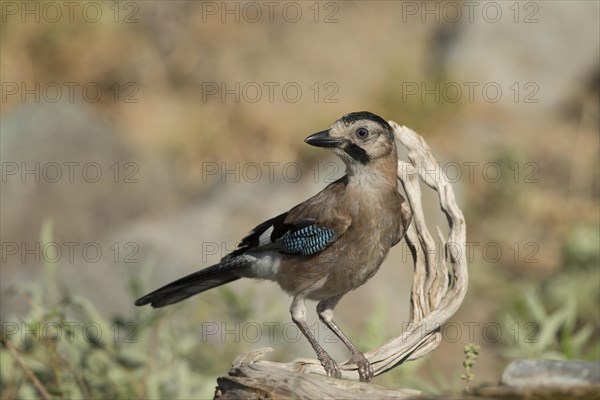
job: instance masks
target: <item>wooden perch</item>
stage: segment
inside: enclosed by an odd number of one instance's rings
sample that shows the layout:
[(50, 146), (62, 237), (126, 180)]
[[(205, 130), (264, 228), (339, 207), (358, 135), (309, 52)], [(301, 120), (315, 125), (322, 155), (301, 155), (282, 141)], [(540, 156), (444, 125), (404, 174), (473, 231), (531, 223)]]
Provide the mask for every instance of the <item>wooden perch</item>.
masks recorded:
[[(458, 309), (467, 291), (468, 277), (465, 248), (466, 242), (466, 224), (462, 213), (455, 200), (454, 192), (423, 138), (413, 131), (390, 120), (395, 136), (408, 150), (409, 162), (399, 161), (398, 174), (413, 213), (413, 219), (405, 237), (415, 263), (411, 299), (410, 323), (405, 331), (365, 354), (372, 365), (377, 376), (407, 361), (414, 360), (424, 356), (435, 349), (441, 341), (440, 326), (450, 319)], [(325, 398), (413, 398), (418, 392), (410, 390), (392, 390), (371, 384), (357, 382), (359, 378), (356, 364), (340, 364), (343, 380), (327, 378), (324, 370), (317, 359), (297, 359), (289, 363), (277, 363), (259, 359), (272, 349), (260, 349), (240, 356), (235, 360), (229, 377), (219, 378), (215, 398), (284, 398), (293, 397), (298, 399)], [(442, 245), (437, 246), (427, 227), (421, 201), (421, 189), (419, 178), (428, 186), (437, 191), (441, 208), (448, 220), (449, 232), (446, 240), (438, 227), (437, 233)]]

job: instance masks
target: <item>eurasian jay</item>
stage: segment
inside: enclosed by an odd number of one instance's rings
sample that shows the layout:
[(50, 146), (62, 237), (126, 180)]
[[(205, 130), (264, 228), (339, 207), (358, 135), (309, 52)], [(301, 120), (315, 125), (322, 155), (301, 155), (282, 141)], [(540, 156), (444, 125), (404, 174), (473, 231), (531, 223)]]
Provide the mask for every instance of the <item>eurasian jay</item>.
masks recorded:
[(352, 355), (349, 362), (356, 363), (361, 381), (370, 381), (373, 376), (373, 368), (367, 359), (343, 333), (333, 319), (334, 307), (346, 293), (361, 286), (376, 273), (391, 248), (402, 239), (410, 223), (412, 215), (409, 207), (398, 191), (398, 157), (392, 128), (384, 119), (369, 112), (355, 112), (344, 115), (327, 130), (316, 133), (306, 138), (305, 142), (313, 146), (331, 148), (346, 164), (346, 174), (314, 196), (289, 210), (255, 227), (240, 243), (236, 250), (222, 258), (219, 263), (177, 280), (141, 298), (134, 303), (138, 306), (149, 304), (156, 308), (176, 303), (202, 292), (242, 278), (250, 278), (272, 280), (293, 297), (290, 311), (292, 319), (311, 344), (328, 376), (342, 377), (337, 364), (320, 345), (307, 326), (305, 300), (318, 301), (317, 310), (320, 320), (330, 328), (348, 348)]

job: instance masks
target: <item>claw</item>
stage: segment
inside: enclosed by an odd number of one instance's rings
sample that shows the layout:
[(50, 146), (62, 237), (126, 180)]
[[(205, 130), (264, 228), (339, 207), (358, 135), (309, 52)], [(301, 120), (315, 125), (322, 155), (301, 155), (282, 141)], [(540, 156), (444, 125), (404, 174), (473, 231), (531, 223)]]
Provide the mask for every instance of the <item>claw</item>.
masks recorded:
[(341, 371), (338, 366), (336, 362), (329, 356), (325, 354), (320, 357), (319, 356), (320, 361), (326, 372), (328, 377), (342, 378), (341, 377)]
[(364, 382), (368, 382), (374, 377), (374, 372), (373, 368), (371, 364), (362, 353), (358, 353), (351, 358), (349, 363), (353, 363), (357, 365), (360, 381)]

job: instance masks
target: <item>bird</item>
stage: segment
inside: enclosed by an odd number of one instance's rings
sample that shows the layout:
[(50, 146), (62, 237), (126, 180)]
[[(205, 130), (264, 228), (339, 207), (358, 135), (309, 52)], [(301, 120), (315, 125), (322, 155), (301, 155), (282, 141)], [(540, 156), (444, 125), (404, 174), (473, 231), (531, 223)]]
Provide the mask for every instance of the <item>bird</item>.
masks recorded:
[(312, 346), (328, 377), (341, 378), (341, 371), (337, 363), (322, 347), (308, 328), (305, 301), (317, 301), (317, 313), (320, 320), (345, 344), (351, 354), (348, 364), (356, 364), (360, 380), (368, 383), (374, 376), (373, 367), (364, 355), (342, 331), (333, 319), (334, 308), (343, 296), (367, 282), (379, 269), (390, 249), (402, 239), (412, 219), (410, 207), (398, 190), (398, 157), (393, 131), (389, 123), (379, 116), (367, 111), (346, 113), (327, 129), (308, 136), (304, 141), (310, 145), (330, 149), (345, 163), (346, 170), (344, 175), (307, 200), (257, 226), (241, 240), (236, 249), (222, 258), (219, 263), (191, 274), (166, 285), (142, 297), (135, 302), (136, 306), (150, 305), (159, 308), (176, 303), (207, 290), (244, 278), (250, 278), (274, 281), (292, 297), (290, 309), (291, 318)]

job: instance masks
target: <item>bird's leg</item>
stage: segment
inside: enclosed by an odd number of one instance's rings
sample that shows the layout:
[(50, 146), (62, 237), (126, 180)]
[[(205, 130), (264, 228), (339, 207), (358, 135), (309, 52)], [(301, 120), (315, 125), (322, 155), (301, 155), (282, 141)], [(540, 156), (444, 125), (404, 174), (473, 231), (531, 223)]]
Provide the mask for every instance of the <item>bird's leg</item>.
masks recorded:
[(320, 301), (317, 306), (317, 310), (319, 317), (346, 346), (352, 353), (351, 363), (355, 363), (358, 367), (359, 376), (361, 381), (368, 382), (373, 378), (374, 372), (370, 363), (363, 354), (344, 334), (333, 320), (333, 309), (337, 304), (341, 297), (341, 295), (330, 299)]
[(314, 350), (318, 358), (325, 370), (328, 376), (332, 376), (337, 378), (341, 378), (341, 372), (337, 364), (322, 347), (318, 342), (310, 331), (306, 322), (306, 309), (304, 301), (304, 298), (299, 297), (295, 297), (290, 308), (292, 319), (310, 343)]

